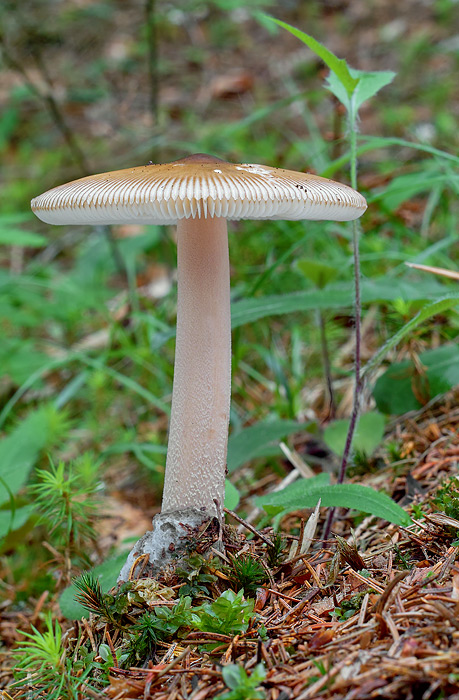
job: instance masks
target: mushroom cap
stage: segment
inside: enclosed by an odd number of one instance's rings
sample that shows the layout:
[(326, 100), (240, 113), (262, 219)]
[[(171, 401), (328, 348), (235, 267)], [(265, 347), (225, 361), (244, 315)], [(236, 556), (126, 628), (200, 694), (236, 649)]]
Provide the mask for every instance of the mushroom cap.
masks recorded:
[(114, 224), (131, 223), (154, 224), (174, 224), (183, 218), (221, 217), (233, 220), (245, 219), (322, 220), (348, 221), (361, 217), (367, 206), (364, 197), (350, 187), (319, 176), (256, 164), (232, 164), (209, 155), (197, 154), (169, 163), (136, 167), (85, 177), (54, 188), (35, 198), (31, 203), (32, 210), (43, 221), (50, 224)]

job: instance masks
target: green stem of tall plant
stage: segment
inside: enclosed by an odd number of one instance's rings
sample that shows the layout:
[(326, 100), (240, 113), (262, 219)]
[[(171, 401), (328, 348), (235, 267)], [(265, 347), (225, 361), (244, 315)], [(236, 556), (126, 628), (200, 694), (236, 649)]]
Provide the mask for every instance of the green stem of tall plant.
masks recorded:
[[(355, 309), (354, 313), (355, 329), (355, 359), (354, 363), (355, 371), (353, 402), (351, 417), (337, 482), (339, 484), (343, 483), (345, 478), (354, 435), (358, 423), (360, 408), (360, 400), (362, 387), (361, 366), (361, 326), (360, 263), (359, 244), (360, 228), (358, 222), (353, 220), (353, 247), (354, 269), (354, 301)], [(351, 107), (348, 113), (350, 149), (350, 170), (351, 186), (357, 190), (357, 114), (353, 107), (353, 103), (351, 99)], [(335, 508), (331, 508), (328, 513), (322, 539), (327, 540), (330, 534), (335, 514)]]

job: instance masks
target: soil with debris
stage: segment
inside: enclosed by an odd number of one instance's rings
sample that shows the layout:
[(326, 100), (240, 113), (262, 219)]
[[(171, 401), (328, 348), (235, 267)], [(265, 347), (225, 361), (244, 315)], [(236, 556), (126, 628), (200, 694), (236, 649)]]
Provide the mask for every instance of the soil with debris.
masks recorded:
[[(101, 644), (107, 644), (115, 658), (117, 650), (126, 646), (126, 633), (144, 613), (158, 606), (170, 609), (180, 600), (178, 592), (186, 580), (199, 601), (199, 584), (215, 600), (226, 590), (240, 588), (233, 564), (235, 560), (259, 561), (266, 581), (244, 597), (254, 599), (254, 616), (245, 632), (233, 635), (181, 628), (169, 641), (157, 641), (149, 658), (127, 668), (110, 667), (108, 686), (98, 691), (82, 688), (81, 698), (184, 700), (212, 698), (228, 690), (222, 679), (222, 665), (236, 663), (243, 666), (249, 674), (262, 661), (267, 672), (260, 688), (267, 700), (305, 700), (319, 697), (348, 700), (374, 698), (459, 698), (459, 567), (456, 562), (459, 544), (459, 482), (456, 477), (459, 454), (459, 412), (456, 395), (416, 414), (407, 415), (394, 424), (391, 436), (402, 446), (400, 463), (389, 465), (377, 474), (378, 486), (406, 505), (413, 521), (409, 527), (400, 527), (367, 516), (352, 532), (353, 519), (343, 510), (335, 524), (335, 537), (325, 545), (319, 543), (321, 521), (314, 523), (316, 537), (307, 541), (311, 528), (304, 524), (310, 513), (290, 514), (283, 522), (282, 532), (292, 529), (297, 535), (284, 534), (281, 548), (271, 527), (260, 532), (233, 519), (233, 525), (205, 529), (194, 542), (196, 556), (213, 545), (214, 558), (204, 566), (196, 557), (185, 576), (178, 570), (170, 570), (157, 580), (139, 577), (109, 598), (112, 612), (116, 607), (119, 616), (94, 614), (66, 630), (66, 643), (76, 659), (85, 646), (97, 655)], [(6, 643), (17, 640), (16, 628), (25, 629), (36, 622), (41, 605), (39, 600), (31, 616), (4, 609), (0, 632)], [(86, 606), (101, 611), (97, 593), (86, 587), (79, 596)], [(30, 691), (8, 690), (2, 698), (30, 697)], [(375, 473), (359, 480), (370, 485), (376, 481)], [(10, 664), (7, 658), (1, 676), (8, 678)], [(35, 689), (33, 698), (47, 697)], [(223, 539), (224, 552), (217, 550)]]

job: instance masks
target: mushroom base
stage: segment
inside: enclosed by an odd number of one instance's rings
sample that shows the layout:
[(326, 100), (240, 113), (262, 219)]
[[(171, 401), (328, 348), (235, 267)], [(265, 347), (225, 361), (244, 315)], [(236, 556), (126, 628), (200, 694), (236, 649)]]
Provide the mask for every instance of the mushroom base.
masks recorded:
[[(210, 547), (215, 545), (215, 541), (218, 537), (218, 525), (216, 529), (216, 537), (212, 537), (212, 528), (202, 527), (206, 524), (210, 525), (214, 518), (202, 510), (192, 508), (184, 510), (161, 513), (155, 516), (152, 521), (153, 529), (142, 536), (130, 552), (118, 578), (118, 583), (142, 577), (153, 577), (169, 566), (173, 566), (182, 558), (189, 555), (199, 544), (199, 552), (205, 555), (205, 551)], [(205, 542), (199, 537), (206, 529), (206, 537)], [(138, 565), (134, 564), (139, 559)]]

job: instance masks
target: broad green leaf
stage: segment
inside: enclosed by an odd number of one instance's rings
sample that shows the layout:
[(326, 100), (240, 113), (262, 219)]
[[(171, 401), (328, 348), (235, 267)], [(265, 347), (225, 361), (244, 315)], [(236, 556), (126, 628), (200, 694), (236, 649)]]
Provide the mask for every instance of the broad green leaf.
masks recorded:
[(14, 226), (25, 223), (25, 222), (36, 221), (35, 217), (31, 211), (19, 213), (8, 213), (0, 215), (0, 228), (5, 228), (10, 226)]
[[(382, 414), (375, 411), (371, 411), (362, 415), (359, 420), (354, 436), (352, 444), (353, 450), (366, 455), (370, 456), (383, 439), (385, 427), (385, 418)], [(333, 450), (336, 454), (341, 456), (343, 454), (347, 437), (350, 422), (348, 418), (332, 422), (324, 430), (323, 438), (328, 447)]]
[(392, 336), (375, 354), (367, 364), (364, 369), (362, 376), (365, 377), (371, 374), (379, 365), (389, 351), (395, 347), (409, 334), (422, 323), (436, 315), (456, 306), (459, 305), (459, 295), (449, 295), (424, 306), (423, 309)]
[(353, 509), (379, 517), (399, 525), (409, 525), (411, 520), (407, 513), (387, 495), (365, 486), (357, 484), (311, 485), (312, 480), (302, 479), (283, 490), (255, 498), (257, 506), (282, 506), (285, 512), (308, 508), (315, 508), (320, 498), (322, 507), (341, 507)]
[[(274, 295), (251, 298), (235, 302), (232, 306), (232, 327), (236, 328), (246, 323), (251, 323), (265, 317), (290, 313), (301, 311), (305, 311), (352, 307), (354, 302), (354, 293), (353, 282), (330, 285), (324, 290), (311, 290), (280, 295)], [(378, 302), (392, 302), (400, 298), (407, 301), (428, 300), (444, 294), (445, 286), (434, 279), (423, 280), (422, 284), (413, 284), (400, 279), (384, 277), (373, 280), (363, 280), (361, 286), (361, 296), (363, 304)]]
[(27, 505), (13, 510), (0, 510), (0, 538), (4, 537), (11, 531), (16, 530), (23, 526), (34, 511), (34, 505)]
[(319, 488), (330, 485), (330, 473), (322, 472), (310, 479), (302, 478), (280, 490), (267, 493), (255, 498), (255, 502), (258, 507), (281, 508), (286, 512), (292, 503), (300, 503), (297, 509), (305, 508), (309, 506), (303, 505), (305, 496)]
[(459, 189), (459, 174), (444, 172), (438, 167), (423, 167), (421, 163), (417, 172), (404, 174), (395, 177), (383, 191), (375, 196), (372, 201), (381, 200), (388, 209), (393, 210), (397, 209), (402, 203), (422, 193), (431, 191), (433, 187), (438, 186), (443, 189), (454, 186)]
[(343, 90), (342, 85), (335, 74), (331, 73), (327, 78), (326, 83), (327, 88), (345, 105), (348, 110), (353, 109), (354, 113), (357, 113), (362, 104), (373, 96), (392, 81), (396, 74), (390, 71), (380, 71), (368, 72), (350, 68), (349, 70), (352, 77), (357, 80), (357, 84), (351, 96)]
[(356, 79), (358, 79), (358, 83), (353, 96), (354, 105), (357, 112), (363, 103), (370, 99), (384, 87), (391, 83), (397, 74), (391, 71), (362, 71), (355, 69), (351, 69), (351, 75)]
[(330, 90), (345, 107), (348, 111), (352, 111), (356, 114), (361, 105), (394, 79), (395, 73), (388, 71), (377, 71), (369, 72), (350, 68), (344, 59), (340, 59), (322, 44), (311, 36), (292, 26), (277, 19), (271, 18), (274, 22), (288, 31), (299, 39), (311, 49), (327, 66), (331, 71), (326, 83)]
[(224, 506), (228, 509), (234, 511), (237, 507), (239, 503), (240, 499), (240, 495), (238, 490), (227, 478), (225, 481), (225, 491)]
[[(303, 495), (305, 491), (312, 492), (317, 489), (330, 485), (330, 473), (322, 472), (310, 478), (298, 480), (281, 490), (272, 492), (260, 497), (255, 498), (256, 505), (263, 508), (269, 516), (273, 518), (282, 513), (288, 512), (284, 503), (294, 502), (298, 497), (302, 502)], [(309, 507), (302, 505), (292, 509), (294, 510)]]
[[(102, 590), (105, 594), (116, 585), (117, 579), (122, 567), (126, 561), (127, 557), (127, 553), (123, 552), (114, 557), (107, 560), (102, 564), (94, 568), (92, 571), (99, 581)], [(89, 612), (75, 600), (75, 596), (79, 593), (78, 589), (73, 584), (64, 590), (59, 599), (59, 603), (62, 614), (69, 619), (76, 620), (85, 617), (89, 617)]]
[(291, 33), (305, 44), (319, 57), (336, 76), (344, 87), (350, 97), (358, 85), (358, 79), (353, 77), (345, 60), (340, 59), (322, 44), (312, 37), (291, 25), (270, 16), (271, 20)]
[(267, 514), (270, 518), (274, 519), (277, 517), (276, 516), (280, 515), (284, 512), (284, 508), (281, 506), (271, 506), (266, 504), (263, 507)]
[(448, 391), (459, 384), (459, 345), (446, 345), (437, 349), (427, 351), (419, 355), (419, 361), (425, 369), (425, 374), (420, 374), (410, 360), (394, 364), (382, 375), (378, 379), (373, 390), (373, 395), (379, 410), (387, 414), (393, 414), (400, 415), (412, 410), (416, 410), (433, 398)]
[[(52, 441), (55, 423), (59, 420), (57, 411), (49, 406), (45, 406), (32, 412), (6, 437), (0, 441), (0, 504), (4, 503), (10, 499), (11, 494), (15, 495), (25, 483), (31, 470), (39, 455)], [(2, 480), (7, 484), (9, 491), (2, 484)]]
[(40, 235), (30, 232), (24, 231), (21, 229), (10, 227), (12, 228), (4, 228), (0, 227), (0, 245), (31, 247), (42, 247), (47, 244), (47, 239)]
[(228, 449), (227, 466), (230, 473), (246, 462), (256, 457), (264, 456), (264, 450), (268, 450), (268, 454), (271, 454), (272, 445), (292, 433), (304, 431), (306, 424), (299, 423), (291, 420), (274, 420), (272, 421), (264, 421), (250, 427), (244, 429), (237, 433), (231, 435), (228, 442)]
[(301, 273), (314, 284), (317, 288), (322, 289), (328, 285), (333, 280), (337, 278), (339, 271), (336, 267), (313, 259), (301, 258), (296, 262), (296, 266)]
[(235, 664), (230, 664), (222, 667), (222, 673), (223, 679), (227, 687), (233, 690), (240, 687), (245, 680), (247, 679), (247, 675), (244, 668)]
[(340, 80), (334, 72), (330, 72), (325, 81), (325, 86), (338, 100), (346, 109), (349, 114), (352, 108), (352, 92), (350, 95)]
[(8, 376), (15, 385), (20, 385), (31, 375), (47, 364), (50, 358), (35, 347), (35, 343), (31, 340), (15, 338), (7, 338), (2, 341), (0, 349), (0, 365), (2, 368), (2, 375)]

